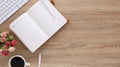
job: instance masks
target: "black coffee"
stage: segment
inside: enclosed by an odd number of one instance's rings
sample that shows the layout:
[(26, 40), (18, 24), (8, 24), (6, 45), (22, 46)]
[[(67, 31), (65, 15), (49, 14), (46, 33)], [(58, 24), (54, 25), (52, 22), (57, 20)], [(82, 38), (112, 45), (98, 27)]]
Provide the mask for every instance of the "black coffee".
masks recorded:
[(11, 63), (11, 67), (24, 67), (25, 64), (23, 59), (20, 57), (15, 57), (11, 60), (10, 65)]

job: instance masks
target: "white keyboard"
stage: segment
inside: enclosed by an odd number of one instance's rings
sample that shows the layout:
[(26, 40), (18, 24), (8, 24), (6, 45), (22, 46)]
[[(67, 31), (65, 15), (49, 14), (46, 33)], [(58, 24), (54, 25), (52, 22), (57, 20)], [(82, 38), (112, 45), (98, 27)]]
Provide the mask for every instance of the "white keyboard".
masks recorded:
[(1, 24), (5, 21), (18, 10), (28, 2), (30, 0), (0, 0), (0, 24)]

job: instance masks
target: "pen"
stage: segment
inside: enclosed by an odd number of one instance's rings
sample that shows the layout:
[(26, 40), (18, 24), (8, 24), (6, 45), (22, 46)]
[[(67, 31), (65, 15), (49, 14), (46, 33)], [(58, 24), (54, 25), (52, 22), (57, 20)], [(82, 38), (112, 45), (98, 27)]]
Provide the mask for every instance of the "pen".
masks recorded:
[(40, 67), (41, 63), (41, 53), (39, 53), (38, 62), (38, 67)]

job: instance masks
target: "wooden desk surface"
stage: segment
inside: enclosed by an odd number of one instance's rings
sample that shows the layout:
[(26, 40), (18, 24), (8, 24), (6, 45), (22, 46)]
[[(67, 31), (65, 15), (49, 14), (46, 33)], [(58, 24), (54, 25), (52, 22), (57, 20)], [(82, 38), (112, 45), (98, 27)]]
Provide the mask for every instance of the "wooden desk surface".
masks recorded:
[[(70, 19), (70, 22), (66, 25), (58, 32), (33, 54), (16, 38), (18, 42), (18, 44), (16, 52), (12, 53), (8, 56), (6, 57), (0, 56), (0, 67), (8, 67), (7, 64), (10, 57), (16, 54), (17, 54), (21, 55), (25, 57), (27, 61), (31, 63), (31, 66), (29, 67), (37, 67), (38, 62), (38, 53), (41, 52), (42, 54), (42, 62), (41, 67), (120, 67), (120, 0), (55, 0), (57, 9), (59, 9), (66, 17)], [(36, 2), (36, 0), (31, 0), (28, 4), (16, 13), (8, 20), (3, 24), (0, 27), (1, 30), (6, 31), (10, 31), (8, 27), (8, 23), (9, 24), (16, 18), (24, 12), (30, 8), (30, 6)]]

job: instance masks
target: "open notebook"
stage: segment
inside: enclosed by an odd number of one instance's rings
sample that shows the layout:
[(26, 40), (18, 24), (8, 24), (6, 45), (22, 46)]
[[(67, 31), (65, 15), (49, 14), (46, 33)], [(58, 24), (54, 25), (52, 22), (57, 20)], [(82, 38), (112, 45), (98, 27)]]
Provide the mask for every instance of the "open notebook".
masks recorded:
[(45, 42), (54, 34), (64, 25), (65, 25), (65, 24), (67, 21), (57, 9), (47, 0), (40, 0), (34, 4), (27, 12), (23, 14), (10, 24), (10, 28), (16, 35), (24, 44), (31, 52), (34, 52)]

